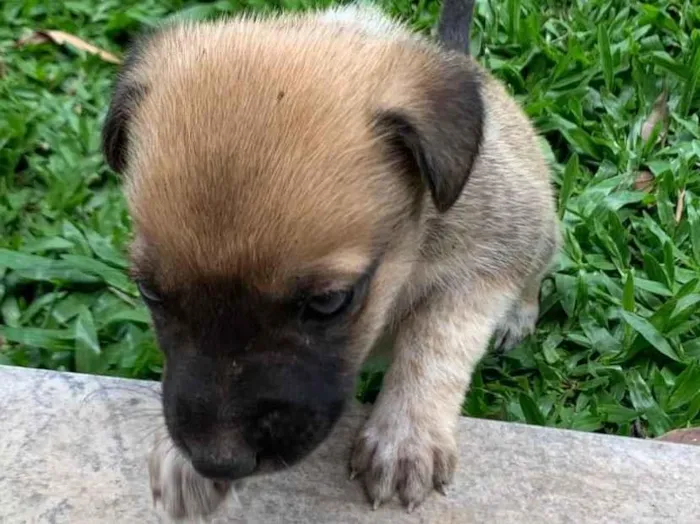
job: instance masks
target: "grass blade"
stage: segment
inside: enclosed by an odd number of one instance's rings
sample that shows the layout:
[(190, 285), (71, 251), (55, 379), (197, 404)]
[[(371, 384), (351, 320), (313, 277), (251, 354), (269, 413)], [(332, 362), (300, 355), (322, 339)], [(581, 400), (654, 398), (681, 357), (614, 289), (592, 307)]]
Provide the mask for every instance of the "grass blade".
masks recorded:
[(546, 420), (539, 407), (532, 398), (524, 393), (521, 393), (519, 397), (519, 402), (527, 423), (535, 425), (544, 426), (546, 425)]
[(645, 415), (649, 423), (650, 429), (654, 436), (660, 435), (666, 432), (671, 426), (671, 422), (668, 416), (660, 407), (654, 398), (648, 385), (637, 370), (632, 370), (627, 374), (626, 381), (629, 391), (631, 403), (637, 411)]
[(566, 206), (574, 188), (575, 182), (579, 177), (579, 157), (575, 152), (569, 160), (565, 168), (561, 187), (559, 193), (559, 215), (560, 219), (563, 218), (566, 211)]
[(53, 351), (60, 351), (72, 349), (75, 335), (71, 330), (46, 329), (31, 327), (20, 327), (0, 326), (0, 336), (10, 342), (30, 347), (47, 349)]
[(696, 91), (698, 85), (698, 81), (700, 77), (700, 33), (695, 33), (692, 40), (693, 47), (688, 66), (688, 78), (684, 86), (679, 107), (679, 112), (683, 117), (689, 114)]
[(697, 362), (692, 362), (676, 379), (676, 383), (669, 400), (669, 409), (677, 409), (689, 403), (700, 394), (700, 367)]
[(122, 272), (100, 261), (87, 257), (79, 255), (63, 255), (63, 261), (67, 264), (79, 271), (90, 274), (111, 286), (124, 292), (134, 295), (134, 286), (126, 275)]
[(634, 277), (632, 271), (628, 271), (625, 281), (622, 304), (625, 311), (634, 312), (635, 308), (634, 291)]
[(92, 315), (88, 309), (84, 308), (78, 317), (75, 327), (75, 357), (76, 369), (78, 372), (91, 373), (97, 373), (101, 371), (101, 349)]
[(602, 70), (606, 88), (610, 91), (612, 91), (614, 74), (613, 67), (613, 63), (608, 32), (609, 28), (602, 24), (598, 24), (598, 45), (600, 56)]
[(628, 311), (622, 311), (621, 314), (625, 321), (640, 335), (659, 352), (669, 358), (678, 362), (682, 361), (674, 350), (663, 336), (650, 322), (640, 316)]

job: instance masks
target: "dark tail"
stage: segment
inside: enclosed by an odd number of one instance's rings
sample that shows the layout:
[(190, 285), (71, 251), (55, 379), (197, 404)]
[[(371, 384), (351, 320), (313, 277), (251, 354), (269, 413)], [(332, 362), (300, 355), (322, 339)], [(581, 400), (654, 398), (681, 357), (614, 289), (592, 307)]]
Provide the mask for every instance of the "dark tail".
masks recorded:
[(443, 0), (443, 5), (438, 25), (438, 39), (446, 48), (464, 53), (469, 54), (470, 50), (470, 32), (472, 23), (474, 6), (474, 0)]

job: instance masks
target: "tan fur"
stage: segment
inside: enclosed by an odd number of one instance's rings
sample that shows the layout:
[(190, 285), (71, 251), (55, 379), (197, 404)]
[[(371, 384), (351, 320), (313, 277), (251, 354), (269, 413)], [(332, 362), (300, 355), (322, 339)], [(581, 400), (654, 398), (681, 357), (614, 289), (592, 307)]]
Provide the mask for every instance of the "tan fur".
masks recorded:
[[(396, 335), (395, 356), (373, 413), (359, 436), (350, 461), (354, 472), (362, 475), (372, 501), (379, 504), (397, 493), (411, 509), (433, 490), (450, 482), (456, 463), (455, 425), (471, 375), (494, 333), (511, 345), (535, 327), (539, 284), (556, 249), (558, 236), (549, 174), (530, 123), (501, 85), (483, 70), (486, 116), (482, 149), (462, 196), (447, 214), (437, 213), (427, 193), (416, 203), (413, 190), (384, 159), (381, 143), (369, 127), (374, 110), (401, 106), (421, 118), (424, 95), (440, 83), (436, 47), (373, 11), (352, 8), (323, 14), (264, 20), (245, 19), (171, 28), (149, 44), (131, 80), (146, 86), (148, 94), (138, 107), (131, 132), (135, 148), (130, 152), (127, 192), (138, 236), (134, 249), (135, 266), (155, 270), (164, 289), (200, 274), (239, 275), (264, 290), (283, 294), (291, 279), (309, 272), (326, 272), (329, 282), (350, 281), (375, 255), (380, 243), (385, 249), (355, 339), (358, 364), (387, 325)], [(422, 211), (417, 222), (409, 218), (418, 206)], [(154, 460), (166, 460), (162, 445)], [(158, 472), (155, 484), (169, 484)]]
[[(177, 263), (178, 267), (160, 267), (164, 280), (182, 278), (183, 272), (240, 273), (266, 289), (339, 250), (368, 251), (380, 227), (390, 227), (411, 204), (407, 190), (393, 177), (386, 176), (391, 167), (378, 162), (379, 146), (369, 127), (373, 109), (403, 103), (413, 94), (419, 104), (422, 86), (433, 71), (428, 50), (409, 49), (388, 41), (369, 41), (357, 33), (299, 20), (294, 31), (280, 32), (279, 26), (295, 27), (283, 20), (263, 22), (244, 20), (225, 24), (185, 26), (169, 30), (150, 45), (135, 76), (148, 87), (148, 96), (137, 110), (132, 133), (139, 138), (133, 150), (128, 195), (137, 229), (161, 250), (159, 258)], [(193, 88), (200, 94), (195, 100), (187, 97)]]

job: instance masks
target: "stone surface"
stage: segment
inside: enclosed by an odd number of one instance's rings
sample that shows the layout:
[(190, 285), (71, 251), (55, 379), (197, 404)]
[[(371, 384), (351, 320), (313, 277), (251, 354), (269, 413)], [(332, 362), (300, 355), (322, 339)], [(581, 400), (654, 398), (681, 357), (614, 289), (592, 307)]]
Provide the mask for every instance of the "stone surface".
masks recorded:
[[(446, 498), (436, 494), (410, 516), (395, 502), (372, 512), (358, 483), (349, 480), (346, 465), (352, 436), (365, 411), (358, 407), (340, 423), (333, 437), (303, 464), (285, 472), (251, 480), (229, 502), (218, 522), (275, 523), (463, 523), (472, 522), (543, 523), (700, 522), (700, 447), (656, 441), (645, 441), (464, 418), (460, 428), (461, 463), (457, 477)], [(6, 523), (144, 523), (160, 521), (150, 498), (145, 459), (152, 442), (152, 435), (160, 421), (158, 384), (6, 367), (0, 367), (0, 522)]]

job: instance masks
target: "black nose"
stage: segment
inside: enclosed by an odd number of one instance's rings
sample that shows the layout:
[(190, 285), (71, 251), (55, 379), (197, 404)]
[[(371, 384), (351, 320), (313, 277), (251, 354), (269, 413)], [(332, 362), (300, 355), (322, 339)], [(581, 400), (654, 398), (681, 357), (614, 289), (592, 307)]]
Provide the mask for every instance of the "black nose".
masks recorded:
[(200, 474), (211, 479), (230, 480), (236, 480), (247, 476), (253, 473), (257, 466), (257, 457), (255, 452), (250, 449), (237, 449), (225, 458), (212, 453), (207, 453), (206, 448), (200, 452), (193, 452), (192, 457), (192, 465)]

